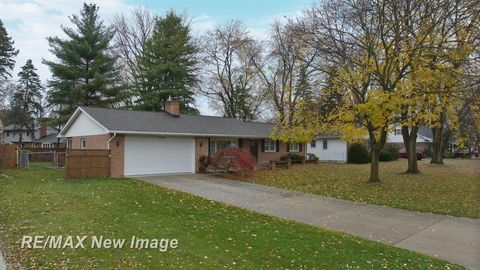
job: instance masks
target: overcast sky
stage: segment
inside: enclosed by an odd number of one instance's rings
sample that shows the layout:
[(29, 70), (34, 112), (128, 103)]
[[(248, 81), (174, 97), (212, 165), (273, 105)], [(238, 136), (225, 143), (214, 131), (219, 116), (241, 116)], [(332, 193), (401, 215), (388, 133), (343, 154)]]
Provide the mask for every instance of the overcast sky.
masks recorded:
[[(161, 15), (171, 8), (181, 12), (186, 12), (192, 20), (192, 30), (196, 36), (207, 30), (213, 28), (216, 24), (220, 24), (232, 19), (239, 19), (244, 22), (253, 36), (257, 38), (265, 37), (269, 26), (274, 20), (288, 16), (292, 16), (309, 6), (313, 0), (103, 0), (99, 1), (85, 1), (89, 3), (97, 3), (101, 17), (106, 23), (110, 23), (115, 14), (122, 13), (128, 13), (133, 7), (140, 6), (146, 7)], [(0, 0), (0, 18), (3, 22), (8, 32), (13, 38), (15, 42), (15, 47), (21, 51), (16, 59), (16, 67), (13, 74), (18, 74), (19, 68), (24, 65), (27, 59), (31, 59), (38, 70), (42, 80), (46, 81), (50, 75), (48, 68), (41, 63), (42, 58), (54, 60), (53, 56), (48, 51), (48, 43), (45, 37), (52, 36), (64, 37), (60, 25), (71, 26), (67, 16), (79, 13), (84, 1), (70, 0), (32, 0), (28, 1), (16, 0)], [(202, 98), (197, 99), (197, 105), (202, 114), (214, 114), (209, 108), (206, 100)]]

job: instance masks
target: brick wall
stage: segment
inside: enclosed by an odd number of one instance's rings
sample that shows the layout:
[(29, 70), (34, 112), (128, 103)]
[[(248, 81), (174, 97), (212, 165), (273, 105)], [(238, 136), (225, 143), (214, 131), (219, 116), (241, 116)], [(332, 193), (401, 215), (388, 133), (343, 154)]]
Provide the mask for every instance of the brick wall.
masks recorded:
[(209, 141), (208, 138), (204, 137), (196, 137), (195, 140), (195, 171), (198, 172), (199, 172), (200, 163), (199, 160), (200, 157), (205, 155), (206, 156), (208, 155), (209, 143), (208, 145)]
[(110, 143), (110, 153), (111, 157), (110, 164), (110, 173), (111, 177), (119, 178), (124, 177), (124, 159), (125, 143), (125, 139), (124, 135), (117, 135)]
[(108, 149), (107, 143), (111, 136), (110, 134), (104, 134), (100, 135), (85, 136), (73, 137), (72, 140), (72, 149), (81, 149), (80, 144), (81, 139), (85, 139), (86, 143), (86, 148), (84, 149)]
[[(287, 150), (288, 143), (279, 142), (279, 148), (278, 152), (263, 152), (261, 151), (262, 147), (261, 144), (264, 140), (258, 140), (258, 159), (257, 163), (260, 164), (264, 164), (268, 163), (272, 160), (280, 160), (280, 157), (289, 153)], [(302, 146), (302, 151), (298, 152), (290, 152), (290, 153), (298, 155), (305, 157), (306, 147), (305, 143), (303, 143)]]

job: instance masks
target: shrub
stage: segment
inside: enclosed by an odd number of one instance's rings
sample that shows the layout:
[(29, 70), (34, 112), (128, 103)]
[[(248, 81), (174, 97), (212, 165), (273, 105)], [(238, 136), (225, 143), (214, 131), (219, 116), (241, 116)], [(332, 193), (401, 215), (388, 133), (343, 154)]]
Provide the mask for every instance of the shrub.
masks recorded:
[(308, 153), (307, 157), (308, 156), (307, 160), (313, 162), (317, 162), (319, 159), (315, 154), (309, 153)]
[(369, 163), (369, 155), (368, 151), (365, 146), (359, 143), (354, 143), (349, 147), (348, 156), (348, 161), (349, 163), (353, 163), (360, 164)]
[(388, 145), (385, 151), (390, 153), (392, 157), (392, 160), (398, 160), (400, 155), (399, 149), (393, 145), (389, 145), (389, 147)]
[(387, 151), (381, 151), (379, 155), (379, 161), (387, 162), (389, 161), (393, 161), (394, 159), (394, 158), (391, 152)]
[(211, 157), (209, 156), (203, 155), (205, 156), (201, 156), (199, 159), (200, 166), (199, 169), (200, 172), (204, 173), (206, 172), (208, 167), (211, 163)]
[(288, 154), (281, 156), (280, 159), (281, 161), (285, 161), (289, 160), (293, 163), (299, 163), (303, 162), (304, 158), (303, 156), (295, 154), (289, 153)]
[(244, 151), (238, 148), (234, 148), (228, 147), (230, 148), (226, 148), (218, 150), (212, 160), (211, 164), (214, 168), (224, 170), (228, 172), (237, 172), (250, 170), (254, 170), (254, 162), (251, 154)]

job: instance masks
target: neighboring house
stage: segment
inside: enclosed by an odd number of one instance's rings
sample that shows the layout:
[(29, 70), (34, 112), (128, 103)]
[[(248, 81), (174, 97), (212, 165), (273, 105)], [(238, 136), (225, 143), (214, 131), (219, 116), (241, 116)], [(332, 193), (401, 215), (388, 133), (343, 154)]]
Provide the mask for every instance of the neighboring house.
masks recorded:
[(344, 140), (342, 140), (340, 135), (329, 135), (325, 134), (318, 136), (308, 144), (307, 149), (307, 154), (313, 154), (319, 158), (319, 161), (326, 162), (347, 162), (347, 155), (348, 143)]
[[(341, 135), (332, 135), (324, 134), (316, 137), (307, 147), (307, 154), (313, 154), (319, 158), (319, 161), (334, 162), (347, 162), (348, 150), (348, 144), (346, 140), (341, 139)], [(423, 126), (419, 128), (417, 139), (417, 147), (425, 151), (431, 144), (433, 135), (430, 129)], [(405, 148), (401, 132), (401, 128), (397, 126), (393, 131), (388, 133), (386, 145), (393, 145), (400, 149)], [(368, 138), (364, 144), (368, 147)]]
[(34, 145), (35, 148), (49, 149), (53, 149), (57, 148), (57, 142), (58, 144), (58, 148), (60, 148), (64, 149), (66, 146), (66, 139), (62, 138), (59, 139), (57, 133), (52, 133), (48, 135), (35, 140)]
[[(41, 148), (44, 142), (46, 147), (49, 146), (47, 143), (56, 143), (57, 141), (56, 137), (59, 131), (55, 127), (49, 126), (45, 123), (41, 123), (36, 125), (33, 131), (33, 137), (31, 131), (27, 131), (27, 129), (18, 125), (13, 124), (0, 128), (1, 131), (0, 136), (0, 144), (16, 144), (22, 147), (35, 148)], [(22, 142), (20, 142), (20, 137), (22, 137)]]
[[(419, 148), (425, 151), (431, 144), (433, 139), (432, 140), (433, 136), (431, 129), (423, 126), (422, 125), (419, 129), (417, 136), (417, 148)], [(405, 147), (402, 134), (401, 131), (401, 127), (396, 127), (393, 131), (388, 133), (387, 144), (388, 145), (394, 145), (398, 148), (400, 149)]]
[(268, 139), (274, 125), (268, 123), (248, 122), (236, 119), (208, 116), (201, 116), (181, 115), (178, 102), (173, 100), (166, 103), (166, 112), (156, 112), (121, 110), (86, 107), (79, 107), (71, 117), (59, 134), (59, 137), (68, 138), (68, 149), (110, 149), (111, 155), (111, 176), (116, 177), (135, 175), (178, 173), (191, 173), (198, 172), (200, 166), (199, 161), (200, 156), (214, 155), (219, 149), (227, 147), (238, 147), (250, 153), (259, 165), (274, 160), (279, 160), (281, 156), (291, 152), (305, 156), (305, 144), (288, 144)]

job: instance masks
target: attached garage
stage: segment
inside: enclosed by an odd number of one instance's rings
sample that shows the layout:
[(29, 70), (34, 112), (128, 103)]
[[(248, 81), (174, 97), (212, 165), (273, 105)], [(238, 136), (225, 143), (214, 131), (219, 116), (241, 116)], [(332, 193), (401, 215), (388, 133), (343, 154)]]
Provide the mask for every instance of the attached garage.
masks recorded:
[(169, 137), (147, 136), (125, 136), (124, 172), (125, 176), (140, 175), (167, 174), (186, 173), (195, 173), (195, 142), (194, 138)]
[(327, 137), (325, 138), (318, 138), (312, 141), (307, 147), (307, 154), (313, 154), (317, 156), (320, 161), (339, 162), (347, 162), (347, 146), (348, 148), (347, 142), (339, 138), (331, 138)]

